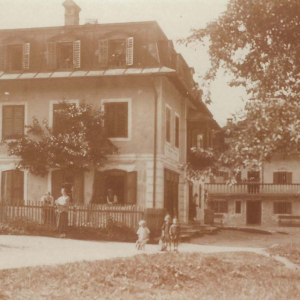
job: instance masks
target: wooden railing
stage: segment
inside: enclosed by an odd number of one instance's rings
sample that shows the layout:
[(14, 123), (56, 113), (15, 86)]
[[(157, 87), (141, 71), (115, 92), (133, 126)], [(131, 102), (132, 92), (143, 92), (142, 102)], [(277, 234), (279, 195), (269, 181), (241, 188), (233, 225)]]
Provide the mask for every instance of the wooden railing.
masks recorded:
[[(82, 227), (82, 226), (103, 228), (108, 227), (111, 222), (117, 225), (122, 225), (131, 228), (136, 229), (140, 220), (144, 218), (144, 208), (130, 205), (123, 206), (119, 205), (101, 205), (91, 204), (85, 205), (69, 205), (68, 218), (69, 226)], [(43, 206), (41, 202), (37, 201), (27, 201), (25, 205), (21, 204), (12, 205), (4, 202), (0, 202), (0, 222), (20, 218), (26, 221), (34, 221), (40, 224), (51, 224), (55, 225), (57, 216), (56, 208), (52, 206)]]
[(205, 184), (205, 189), (211, 194), (300, 194), (300, 184), (271, 184), (249, 183), (244, 184), (231, 184), (233, 185), (225, 184)]

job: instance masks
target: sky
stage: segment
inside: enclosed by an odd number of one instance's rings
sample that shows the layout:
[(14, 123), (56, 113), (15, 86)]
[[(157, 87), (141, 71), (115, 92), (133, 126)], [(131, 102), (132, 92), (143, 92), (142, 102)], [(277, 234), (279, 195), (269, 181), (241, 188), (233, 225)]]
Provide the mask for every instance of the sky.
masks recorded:
[[(175, 42), (178, 38), (184, 38), (188, 36), (192, 28), (203, 28), (207, 23), (216, 19), (226, 8), (228, 0), (74, 0), (82, 9), (80, 16), (80, 24), (84, 24), (86, 19), (98, 19), (98, 24), (107, 23), (132, 22), (139, 21), (157, 21), (169, 39), (173, 40), (176, 51), (181, 53), (191, 67), (194, 67), (196, 72), (193, 78), (201, 85), (201, 78), (209, 67), (209, 58), (206, 47), (186, 47)], [(62, 6), (63, 0), (0, 0), (0, 29), (8, 29), (37, 27), (60, 26), (64, 25), (64, 9)], [(213, 84), (211, 90), (213, 103), (208, 106), (217, 121), (221, 126), (225, 125), (227, 118), (230, 118), (232, 113), (244, 106), (242, 99), (248, 98), (243, 88), (230, 88), (227, 83), (230, 80), (220, 72), (217, 79)]]

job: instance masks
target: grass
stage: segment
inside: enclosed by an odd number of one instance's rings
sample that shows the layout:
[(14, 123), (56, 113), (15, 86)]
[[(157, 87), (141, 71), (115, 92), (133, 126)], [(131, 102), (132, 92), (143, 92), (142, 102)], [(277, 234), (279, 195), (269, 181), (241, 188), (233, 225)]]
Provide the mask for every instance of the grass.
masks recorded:
[(53, 266), (28, 268), (0, 271), (0, 299), (135, 299), (265, 299), (300, 299), (300, 273), (294, 270), (290, 270), (270, 258), (252, 253), (188, 254), (164, 253), (160, 254), (148, 255), (143, 254), (130, 258), (91, 262), (85, 262)]
[(300, 242), (292, 242), (294, 243), (289, 243), (281, 245), (278, 245), (274, 247), (269, 248), (268, 251), (269, 253), (280, 256), (285, 257), (289, 260), (295, 264), (296, 264), (300, 265)]

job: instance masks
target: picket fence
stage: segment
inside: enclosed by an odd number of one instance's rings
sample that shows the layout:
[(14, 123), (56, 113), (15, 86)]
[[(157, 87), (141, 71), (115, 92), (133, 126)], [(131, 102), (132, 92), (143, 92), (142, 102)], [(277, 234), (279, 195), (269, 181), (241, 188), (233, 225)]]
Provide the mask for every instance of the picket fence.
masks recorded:
[[(106, 228), (112, 223), (118, 226), (125, 226), (131, 228), (136, 229), (140, 220), (144, 219), (145, 213), (144, 208), (132, 205), (109, 205), (87, 204), (78, 204), (74, 205), (70, 205), (68, 211), (68, 218), (69, 226), (80, 227), (91, 227)], [(47, 206), (43, 206), (41, 202), (37, 201), (27, 201), (26, 204), (14, 205), (10, 205), (0, 201), (0, 222), (12, 220), (21, 218), (25, 221), (33, 221), (42, 224), (55, 224), (57, 216), (57, 212), (55, 207)]]

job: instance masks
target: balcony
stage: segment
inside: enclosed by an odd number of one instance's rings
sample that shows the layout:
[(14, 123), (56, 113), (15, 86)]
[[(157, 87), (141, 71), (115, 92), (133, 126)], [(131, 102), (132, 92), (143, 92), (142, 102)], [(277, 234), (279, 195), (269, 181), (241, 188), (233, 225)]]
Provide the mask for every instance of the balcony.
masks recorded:
[(210, 195), (219, 195), (223, 194), (242, 195), (248, 194), (253, 195), (292, 195), (300, 195), (300, 184), (269, 184), (251, 183), (235, 184), (231, 185), (227, 184), (221, 184), (215, 183), (217, 184), (205, 184), (205, 188)]

